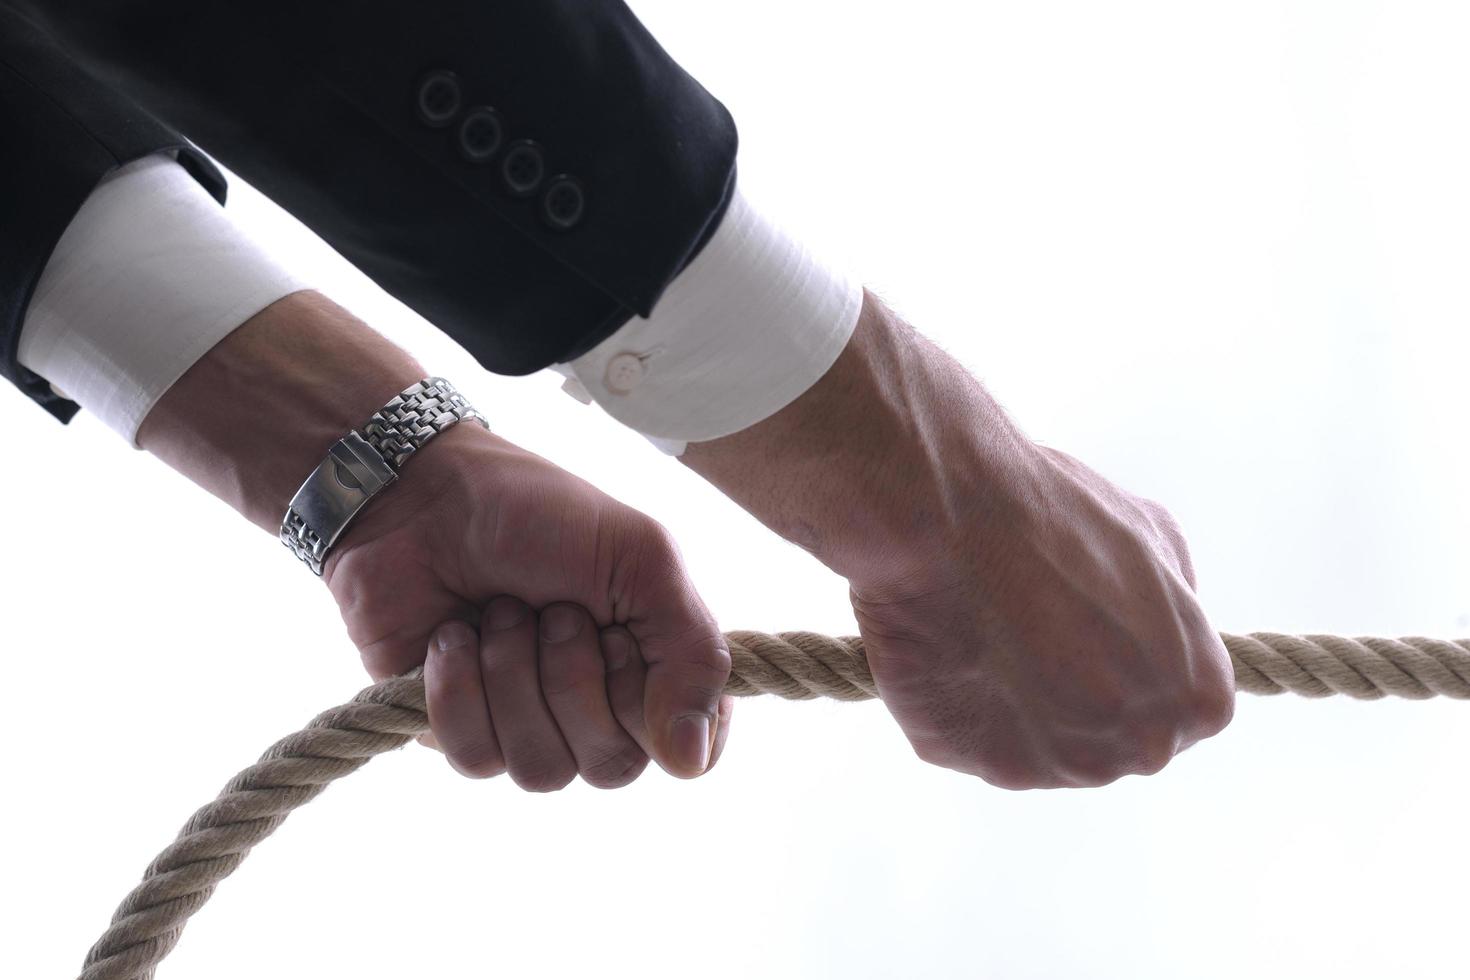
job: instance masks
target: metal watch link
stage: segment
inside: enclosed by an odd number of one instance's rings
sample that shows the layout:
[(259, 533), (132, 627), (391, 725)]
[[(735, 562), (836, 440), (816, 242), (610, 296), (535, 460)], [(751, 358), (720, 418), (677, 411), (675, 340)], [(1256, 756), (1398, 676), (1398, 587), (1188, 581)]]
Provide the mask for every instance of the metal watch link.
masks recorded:
[(325, 458), (296, 492), (282, 521), (280, 536), (283, 543), (319, 577), (328, 553), (354, 517), (372, 497), (396, 480), (405, 461), (435, 436), (459, 422), (473, 420), (488, 429), (488, 423), (446, 379), (431, 376), (407, 388), (374, 413), (360, 433), (354, 429), (332, 446)]

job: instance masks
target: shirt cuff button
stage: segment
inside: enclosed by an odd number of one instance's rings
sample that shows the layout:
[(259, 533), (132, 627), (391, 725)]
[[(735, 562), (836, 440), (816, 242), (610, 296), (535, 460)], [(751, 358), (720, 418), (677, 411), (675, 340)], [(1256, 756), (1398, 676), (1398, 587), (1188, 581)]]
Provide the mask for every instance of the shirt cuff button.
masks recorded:
[(645, 373), (644, 363), (637, 355), (630, 353), (621, 353), (612, 358), (607, 365), (604, 378), (606, 387), (614, 394), (628, 394), (641, 382)]

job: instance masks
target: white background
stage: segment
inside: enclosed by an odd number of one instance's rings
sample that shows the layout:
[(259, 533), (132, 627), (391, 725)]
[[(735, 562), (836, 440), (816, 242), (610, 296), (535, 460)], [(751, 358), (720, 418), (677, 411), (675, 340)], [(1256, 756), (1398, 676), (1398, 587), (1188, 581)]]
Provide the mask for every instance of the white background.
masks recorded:
[[(1470, 636), (1470, 405), (1465, 395), (1470, 256), (1470, 19), (1460, 3), (1018, 3), (639, 0), (635, 7), (673, 54), (736, 113), (744, 185), (818, 248), (843, 263), (980, 376), (1032, 437), (1076, 454), (1128, 489), (1164, 502), (1181, 519), (1194, 552), (1205, 606), (1219, 630)], [(918, 762), (880, 704), (741, 702), (725, 758), (709, 777), (683, 784), (654, 769), (629, 789), (528, 796), (506, 781), (468, 782), (419, 745), (377, 761), (289, 819), (189, 926), (160, 977), (998, 977), (1011, 978), (1438, 977), (1465, 973), (1469, 704), (1243, 697), (1233, 726), (1151, 778), (1127, 778), (1103, 790), (1012, 793)], [(8, 977), (69, 977), (125, 892), (192, 811), (271, 742), (366, 683), (327, 592), (266, 535), (84, 414), (64, 430), (14, 392), (6, 395), (6, 558), (0, 578), (7, 666), (0, 927)], [(698, 588), (726, 627), (854, 632), (843, 583), (612, 420), (558, 392), (559, 377), (494, 378), (236, 181), (231, 205), (360, 314), (466, 390), (499, 430), (657, 517), (676, 531)]]

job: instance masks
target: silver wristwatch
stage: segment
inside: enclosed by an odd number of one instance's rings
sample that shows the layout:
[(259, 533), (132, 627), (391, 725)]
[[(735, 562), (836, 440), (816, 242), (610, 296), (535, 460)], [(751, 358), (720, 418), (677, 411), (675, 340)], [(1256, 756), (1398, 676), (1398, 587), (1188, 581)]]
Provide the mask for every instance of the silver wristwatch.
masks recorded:
[(488, 423), (446, 379), (432, 376), (410, 386), (377, 411), (360, 432), (353, 430), (333, 445), (323, 461), (296, 492), (281, 523), (281, 541), (320, 577), (326, 556), (349, 523), (373, 496), (397, 479), (399, 469), (409, 457), (439, 433), (461, 421), (474, 420), (488, 429)]

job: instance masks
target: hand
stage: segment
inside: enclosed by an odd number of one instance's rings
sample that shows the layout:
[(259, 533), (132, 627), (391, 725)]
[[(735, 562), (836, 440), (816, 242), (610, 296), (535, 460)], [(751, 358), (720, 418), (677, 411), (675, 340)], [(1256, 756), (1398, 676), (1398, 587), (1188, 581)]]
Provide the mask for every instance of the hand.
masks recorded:
[[(380, 679), (425, 662), (431, 729), (461, 771), (483, 776), (506, 770), (525, 789), (562, 788), (579, 772), (594, 786), (618, 786), (638, 777), (650, 756), (677, 777), (694, 777), (719, 758), (733, 705), (723, 693), (730, 657), (722, 634), (685, 575), (677, 548), (663, 527), (548, 463), (473, 424), (461, 423), (440, 434), (408, 460), (399, 479), (367, 504), (327, 558), (323, 574), (370, 674)], [(138, 443), (275, 535), (292, 494), (343, 433), (357, 427), (393, 395), (428, 373), (417, 362), (322, 295), (306, 290), (281, 299), (252, 317), (197, 361), (156, 404), (139, 429)], [(282, 575), (310, 575), (278, 546)], [(452, 639), (456, 622), (463, 644), (430, 648), (431, 635)]]
[(1010, 788), (1100, 786), (1129, 773), (1156, 773), (1178, 752), (1225, 727), (1233, 714), (1234, 682), (1227, 652), (1194, 597), (1195, 574), (1179, 526), (1161, 506), (1122, 491), (1077, 460), (1027, 440), (972, 375), (884, 308), (870, 293), (850, 345), (819, 383), (776, 415), (740, 433), (688, 447), (683, 460), (784, 536), (806, 548), (849, 581), (853, 606), (880, 694), (921, 759)]
[(1195, 599), (1195, 576), (1180, 527), (1160, 504), (1130, 495), (1066, 453), (1038, 446), (1033, 466), (996, 494), (997, 504), (968, 513), (914, 544), (929, 556), (925, 568), (900, 579), (883, 574), (880, 562), (852, 581), (851, 599), (879, 691), (921, 759), (1013, 789), (1104, 785), (1126, 774), (1156, 774), (1179, 752), (1226, 727), (1233, 713), (1234, 683), (1227, 651)]
[(611, 789), (638, 777), (650, 755), (675, 776), (691, 777), (705, 771), (722, 750), (733, 702), (721, 693), (729, 673), (729, 653), (722, 634), (684, 575), (677, 548), (662, 527), (540, 458), (463, 422), (440, 435), (407, 463), (402, 477), (352, 525), (324, 566), (324, 577), (372, 677), (391, 676), (423, 662), (433, 738), (460, 772), (481, 778), (507, 771), (520, 787), (534, 791), (560, 790), (579, 774), (591, 785)]

